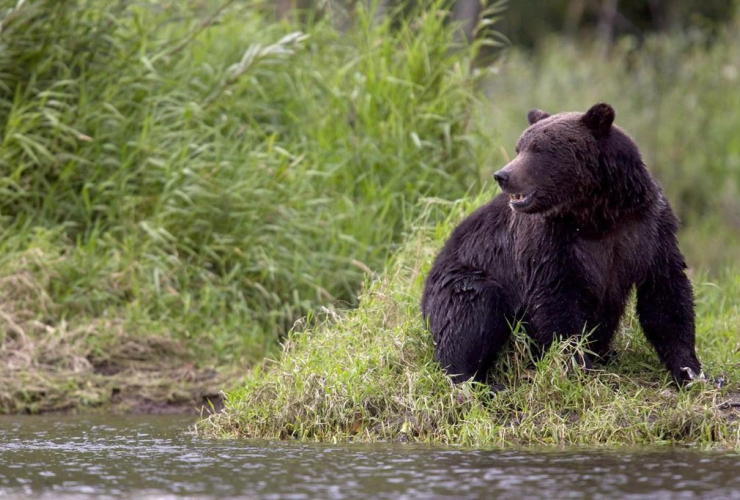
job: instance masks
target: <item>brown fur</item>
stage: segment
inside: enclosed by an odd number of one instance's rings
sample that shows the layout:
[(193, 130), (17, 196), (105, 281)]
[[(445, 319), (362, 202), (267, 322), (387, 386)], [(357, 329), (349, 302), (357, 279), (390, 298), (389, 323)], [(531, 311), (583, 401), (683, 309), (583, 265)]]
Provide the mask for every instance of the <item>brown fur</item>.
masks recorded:
[[(427, 276), (421, 306), (436, 343), (436, 357), (456, 381), (485, 379), (489, 367), (511, 334), (509, 323), (522, 319), (528, 334), (545, 348), (558, 336), (567, 337), (590, 332), (591, 349), (599, 356), (606, 356), (632, 287), (637, 287), (637, 310), (644, 332), (677, 382), (683, 383), (702, 370), (695, 353), (693, 295), (676, 238), (678, 222), (658, 183), (650, 176), (633, 141), (613, 123), (614, 111), (608, 104), (597, 104), (587, 112), (552, 115), (536, 110), (529, 113), (530, 126), (517, 142), (517, 157), (495, 175), (504, 192), (467, 218), (451, 235)], [(522, 195), (520, 201), (510, 201), (509, 195)], [(582, 361), (590, 367), (590, 358)]]

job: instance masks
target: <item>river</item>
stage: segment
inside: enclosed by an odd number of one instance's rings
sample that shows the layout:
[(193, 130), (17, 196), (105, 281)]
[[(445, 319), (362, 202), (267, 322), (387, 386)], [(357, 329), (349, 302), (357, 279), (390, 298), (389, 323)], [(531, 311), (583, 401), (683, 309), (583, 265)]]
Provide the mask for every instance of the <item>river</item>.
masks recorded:
[(670, 447), (643, 449), (468, 449), (405, 444), (349, 445), (313, 444), (243, 440), (216, 440), (194, 436), (189, 430), (194, 417), (170, 416), (66, 416), (0, 417), (0, 497), (45, 499), (100, 498), (241, 498), (288, 499), (405, 498), (409, 499), (538, 498), (560, 499), (565, 498), (740, 498), (740, 455)]

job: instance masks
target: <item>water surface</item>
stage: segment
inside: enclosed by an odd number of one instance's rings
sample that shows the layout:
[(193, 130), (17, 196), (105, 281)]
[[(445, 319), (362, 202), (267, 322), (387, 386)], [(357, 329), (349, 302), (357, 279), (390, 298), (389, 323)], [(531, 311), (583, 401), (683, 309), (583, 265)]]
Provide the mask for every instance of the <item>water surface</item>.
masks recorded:
[(309, 499), (380, 498), (471, 498), (651, 498), (740, 498), (740, 456), (732, 453), (715, 453), (673, 448), (642, 450), (475, 450), (398, 444), (368, 445), (327, 445), (278, 442), (228, 441), (199, 438), (187, 432), (193, 418), (165, 416), (112, 417), (47, 416), (41, 417), (0, 417), (0, 497), (69, 498), (195, 498), (220, 497)]

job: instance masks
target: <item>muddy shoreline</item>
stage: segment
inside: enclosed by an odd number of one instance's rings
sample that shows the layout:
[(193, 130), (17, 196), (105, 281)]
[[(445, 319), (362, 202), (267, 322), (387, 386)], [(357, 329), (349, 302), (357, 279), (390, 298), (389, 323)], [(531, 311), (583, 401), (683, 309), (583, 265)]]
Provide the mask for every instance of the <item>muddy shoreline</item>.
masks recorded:
[(0, 414), (50, 414), (73, 413), (150, 414), (205, 414), (219, 411), (223, 405), (223, 390), (233, 378), (234, 370), (222, 371), (212, 368), (197, 368), (185, 362), (179, 367), (173, 367), (177, 362), (171, 359), (163, 363), (166, 367), (101, 367), (91, 366), (91, 370), (71, 371), (49, 366), (34, 366), (24, 370), (14, 370), (6, 362), (0, 370)]

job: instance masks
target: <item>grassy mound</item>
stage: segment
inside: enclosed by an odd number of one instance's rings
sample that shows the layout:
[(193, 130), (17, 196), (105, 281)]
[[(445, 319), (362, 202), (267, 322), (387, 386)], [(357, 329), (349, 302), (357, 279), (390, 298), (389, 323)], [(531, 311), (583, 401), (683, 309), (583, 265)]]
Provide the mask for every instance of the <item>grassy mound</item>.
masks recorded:
[(740, 369), (736, 335), (740, 322), (740, 276), (734, 275), (720, 287), (695, 279), (698, 307), (698, 348), (707, 372), (732, 381), (719, 390), (707, 383), (678, 392), (641, 334), (632, 311), (624, 318), (616, 343), (618, 358), (589, 375), (574, 367), (572, 352), (581, 348), (576, 341), (561, 342), (533, 366), (527, 336), (515, 326), (514, 340), (495, 368), (494, 379), (508, 388), (492, 395), (485, 386), (469, 383), (453, 386), (433, 361), (432, 341), (421, 322), (419, 302), (422, 280), (437, 249), (451, 229), (472, 206), (468, 203), (458, 203), (446, 223), (420, 226), (387, 272), (369, 284), (358, 309), (339, 316), (328, 312), (323, 320), (291, 335), (279, 360), (263, 363), (248, 376), (240, 388), (230, 393), (223, 413), (215, 414), (198, 425), (207, 434), (269, 438), (291, 438), (325, 441), (362, 441), (395, 440), (472, 445), (701, 443), (725, 446), (740, 446), (740, 427), (736, 422), (736, 410), (728, 403), (740, 389)]

